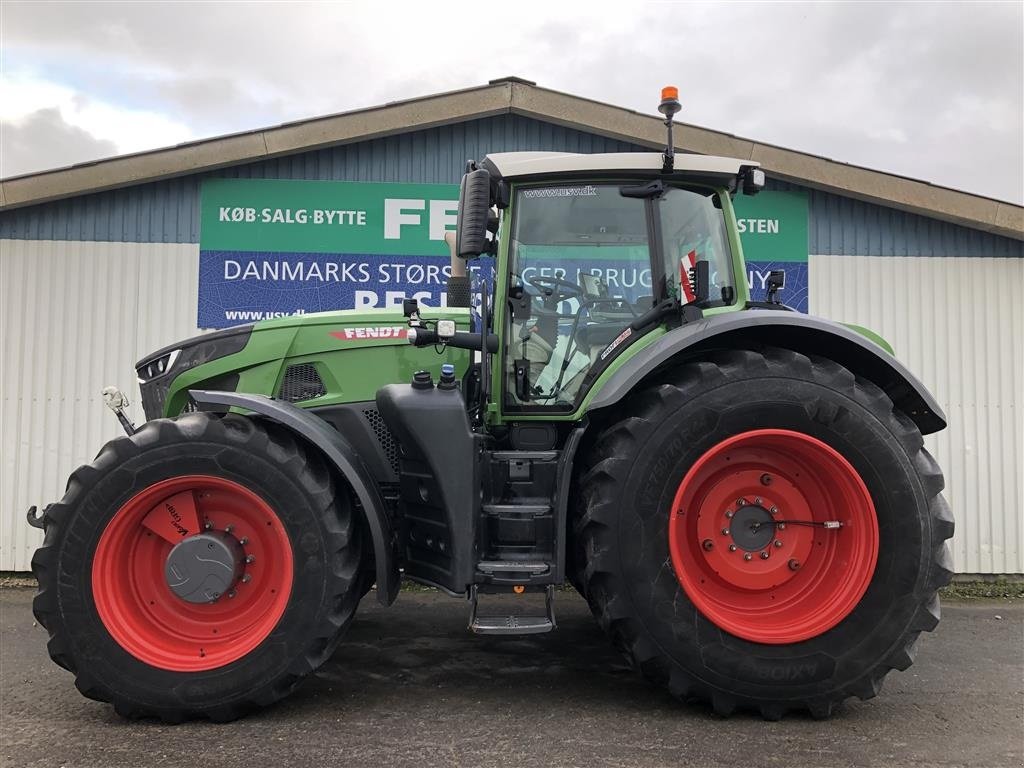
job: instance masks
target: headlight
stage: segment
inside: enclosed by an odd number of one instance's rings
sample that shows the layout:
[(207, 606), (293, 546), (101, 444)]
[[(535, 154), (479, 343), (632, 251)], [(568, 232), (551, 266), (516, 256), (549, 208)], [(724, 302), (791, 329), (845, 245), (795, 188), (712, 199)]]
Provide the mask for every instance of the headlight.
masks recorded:
[(237, 353), (245, 347), (251, 336), (252, 324), (195, 337), (155, 352), (136, 363), (136, 368), (144, 410), (148, 420), (163, 416), (164, 407), (172, 382), (178, 375), (211, 361)]
[(149, 361), (137, 368), (138, 382), (142, 384), (152, 381), (166, 374), (173, 368), (181, 353), (182, 349), (176, 349)]

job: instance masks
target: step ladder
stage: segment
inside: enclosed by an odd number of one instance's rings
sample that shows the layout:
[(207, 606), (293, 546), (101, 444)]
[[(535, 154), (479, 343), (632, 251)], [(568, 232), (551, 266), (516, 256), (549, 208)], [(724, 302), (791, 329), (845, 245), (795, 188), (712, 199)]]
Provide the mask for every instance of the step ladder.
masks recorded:
[(548, 585), (545, 590), (545, 615), (506, 615), (484, 616), (478, 615), (478, 586), (473, 584), (469, 594), (470, 606), (469, 629), (478, 634), (507, 635), (521, 635), (545, 633), (554, 629), (556, 625), (553, 607), (554, 585)]

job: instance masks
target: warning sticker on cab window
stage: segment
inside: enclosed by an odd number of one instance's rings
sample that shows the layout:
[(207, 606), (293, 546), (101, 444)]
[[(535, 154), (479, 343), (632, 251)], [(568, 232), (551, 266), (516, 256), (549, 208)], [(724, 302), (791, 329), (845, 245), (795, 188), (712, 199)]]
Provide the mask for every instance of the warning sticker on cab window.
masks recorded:
[(388, 326), (377, 326), (375, 327), (352, 327), (330, 332), (330, 335), (341, 340), (350, 341), (388, 339), (406, 339), (408, 330), (406, 327)]

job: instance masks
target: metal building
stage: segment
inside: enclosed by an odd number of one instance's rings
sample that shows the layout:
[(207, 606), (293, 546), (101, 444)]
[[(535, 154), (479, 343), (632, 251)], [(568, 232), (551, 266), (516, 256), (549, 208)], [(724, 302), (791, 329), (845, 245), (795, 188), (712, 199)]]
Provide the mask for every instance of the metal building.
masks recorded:
[[(27, 506), (59, 499), (67, 476), (120, 430), (97, 396), (104, 384), (117, 383), (131, 391), (133, 362), (149, 351), (198, 332), (201, 184), (210, 178), (279, 179), (450, 184), (458, 181), (466, 159), (497, 151), (540, 150), (599, 152), (661, 149), (664, 131), (659, 119), (508, 78), (479, 87), (0, 181), (0, 319), (3, 344), (0, 384), (0, 570), (26, 571), (40, 535), (23, 520)], [(885, 337), (944, 407), (951, 427), (925, 440), (946, 472), (948, 497), (958, 524), (952, 548), (958, 572), (974, 574), (1024, 574), (1024, 309), (1024, 209), (1015, 205), (696, 127), (680, 124), (675, 136), (679, 151), (749, 158), (763, 163), (773, 190), (802, 192), (807, 202), (807, 291), (811, 313), (868, 326)]]

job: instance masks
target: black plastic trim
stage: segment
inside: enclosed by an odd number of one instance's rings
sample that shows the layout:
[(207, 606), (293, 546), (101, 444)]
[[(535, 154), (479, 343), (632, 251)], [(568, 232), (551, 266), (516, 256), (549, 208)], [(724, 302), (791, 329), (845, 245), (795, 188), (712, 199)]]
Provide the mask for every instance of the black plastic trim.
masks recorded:
[(144, 357), (135, 364), (136, 370), (165, 355), (176, 350), (182, 350), (182, 357), (186, 357), (185, 351), (191, 348), (207, 345), (216, 350), (217, 354), (207, 357), (204, 362), (226, 356), (241, 351), (247, 344), (253, 330), (253, 324), (237, 326), (211, 333), (192, 337), (164, 347)]
[(319, 449), (349, 483), (364, 511), (374, 550), (376, 570), (377, 598), (384, 605), (390, 605), (397, 597), (400, 581), (395, 537), (384, 501), (372, 475), (352, 445), (325, 421), (314, 414), (291, 404), (262, 395), (200, 390), (190, 390), (189, 394), (202, 410), (219, 411), (234, 407), (247, 410), (277, 422)]
[(734, 348), (744, 342), (775, 346), (830, 358), (881, 387), (901, 410), (910, 417), (925, 435), (940, 431), (947, 426), (945, 415), (933, 396), (905, 366), (881, 347), (846, 326), (820, 318), (793, 312), (759, 309), (755, 311), (742, 311), (708, 317), (672, 330), (635, 354), (618, 369), (590, 403), (590, 410), (602, 409), (616, 404), (657, 368), (692, 353), (715, 348)]
[(556, 517), (556, 560), (555, 583), (560, 584), (565, 580), (566, 563), (569, 557), (568, 544), (566, 533), (570, 490), (573, 482), (573, 471), (576, 452), (589, 423), (585, 420), (569, 433), (561, 452), (558, 462), (555, 499), (556, 503), (554, 512)]
[[(377, 434), (370, 419), (367, 415), (367, 411), (377, 411), (376, 401), (361, 401), (352, 403), (315, 407), (306, 409), (326, 421), (346, 438), (378, 483), (392, 484), (398, 482), (398, 477), (392, 465), (387, 446), (383, 445), (381, 436)], [(383, 424), (383, 418), (378, 413), (377, 416)], [(398, 451), (393, 446), (392, 451)], [(392, 435), (391, 442), (395, 443)]]

